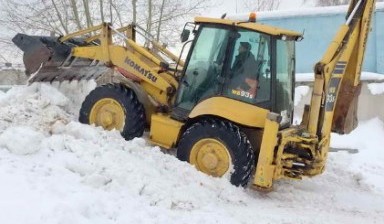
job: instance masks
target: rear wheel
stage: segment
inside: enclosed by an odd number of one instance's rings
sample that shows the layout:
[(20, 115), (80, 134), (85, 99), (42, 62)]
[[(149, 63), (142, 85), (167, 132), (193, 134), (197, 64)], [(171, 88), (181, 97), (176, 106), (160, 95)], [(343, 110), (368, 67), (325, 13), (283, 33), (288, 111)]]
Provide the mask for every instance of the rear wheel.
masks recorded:
[(145, 115), (143, 105), (138, 100), (134, 92), (131, 90), (120, 84), (107, 84), (98, 87), (92, 91), (90, 93), (85, 99), (80, 109), (79, 122), (87, 124), (93, 124), (97, 126), (100, 126), (107, 130), (111, 130), (115, 129), (120, 131), (122, 136), (127, 140), (131, 140), (135, 137), (142, 137), (145, 127)]
[(236, 126), (229, 122), (212, 119), (208, 119), (194, 124), (185, 131), (179, 143), (177, 151), (177, 156), (180, 160), (189, 162), (195, 166), (198, 170), (215, 177), (221, 177), (226, 175), (230, 176), (230, 181), (233, 185), (240, 186), (238, 185), (245, 186), (251, 177), (255, 164), (255, 154), (246, 135)]

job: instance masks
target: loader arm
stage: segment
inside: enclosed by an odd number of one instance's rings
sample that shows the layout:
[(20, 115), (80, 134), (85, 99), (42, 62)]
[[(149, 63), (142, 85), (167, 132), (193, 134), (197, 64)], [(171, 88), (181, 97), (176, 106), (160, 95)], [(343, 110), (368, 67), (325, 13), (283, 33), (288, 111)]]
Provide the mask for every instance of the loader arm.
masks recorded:
[[(34, 37), (23, 34), (19, 34), (14, 37), (13, 42), (24, 51), (24, 61), (26, 68), (27, 75), (31, 74), (36, 72), (35, 76), (30, 78), (30, 82), (39, 81), (59, 81), (77, 79), (86, 79), (97, 78), (105, 73), (109, 70), (117, 70), (122, 76), (140, 84), (143, 88), (158, 104), (168, 106), (171, 104), (176, 89), (178, 85), (176, 74), (178, 73), (169, 71), (169, 65), (163, 56), (167, 59), (183, 66), (183, 62), (178, 60), (178, 57), (173, 54), (163, 46), (152, 39), (149, 40), (155, 50), (143, 47), (135, 42), (136, 34), (136, 25), (134, 24), (115, 30), (108, 22), (103, 24), (73, 33), (59, 38), (49, 37)], [(125, 43), (125, 47), (112, 36), (117, 33)], [(78, 40), (81, 44), (77, 44), (74, 40)]]
[[(133, 75), (140, 79), (140, 83), (149, 95), (153, 96), (160, 104), (169, 105), (169, 98), (174, 93), (177, 84), (176, 82), (166, 78), (164, 75), (160, 74), (164, 68), (161, 67), (162, 61), (132, 40), (128, 38), (126, 39), (127, 45), (133, 50), (128, 50), (128, 48), (114, 44), (112, 40), (112, 30), (108, 23), (104, 23), (101, 28), (101, 33), (99, 38), (100, 42), (100, 46), (92, 46), (76, 47), (71, 50), (74, 57), (87, 58), (101, 61), (110, 66), (122, 68), (128, 73)], [(143, 60), (144, 57), (147, 60)]]

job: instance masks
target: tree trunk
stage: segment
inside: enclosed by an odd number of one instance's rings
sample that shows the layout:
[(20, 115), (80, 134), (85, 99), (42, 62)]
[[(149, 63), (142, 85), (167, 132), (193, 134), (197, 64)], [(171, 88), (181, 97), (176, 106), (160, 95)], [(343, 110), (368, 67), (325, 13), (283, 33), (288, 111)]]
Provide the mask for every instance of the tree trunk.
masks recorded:
[(88, 0), (83, 0), (84, 9), (85, 17), (86, 15), (87, 26), (88, 28), (93, 26), (92, 18), (91, 17), (89, 8), (89, 4)]
[(65, 34), (68, 34), (69, 32), (67, 25), (65, 24), (61, 14), (57, 7), (57, 6), (54, 0), (51, 0), (51, 1), (53, 5), (57, 16), (61, 25), (65, 32)]
[(159, 41), (160, 37), (161, 28), (163, 16), (164, 9), (165, 3), (166, 0), (162, 0), (162, 4), (161, 5), (159, 19), (158, 24), (156, 37), (156, 41)]
[(132, 22), (135, 23), (137, 22), (137, 0), (132, 0), (132, 15), (133, 19), (132, 17)]
[(112, 0), (109, 0), (109, 4), (110, 18), (110, 23), (113, 23), (113, 5), (112, 7), (113, 3)]
[(81, 31), (82, 27), (79, 15), (78, 9), (76, 4), (76, 0), (70, 0), (70, 2), (73, 14), (75, 19), (75, 23), (79, 31), (80, 29)]
[(104, 22), (105, 21), (104, 16), (104, 9), (103, 0), (99, 0), (99, 4), (100, 10), (101, 21)]
[[(148, 15), (147, 22), (146, 31), (149, 35), (151, 34), (152, 26), (152, 0), (148, 0)], [(149, 41), (147, 40), (146, 39), (145, 44), (148, 48), (149, 44)]]
[(122, 26), (123, 24), (123, 23), (120, 12), (121, 11), (116, 5), (112, 3), (112, 6), (116, 13), (116, 16), (119, 22), (119, 25)]

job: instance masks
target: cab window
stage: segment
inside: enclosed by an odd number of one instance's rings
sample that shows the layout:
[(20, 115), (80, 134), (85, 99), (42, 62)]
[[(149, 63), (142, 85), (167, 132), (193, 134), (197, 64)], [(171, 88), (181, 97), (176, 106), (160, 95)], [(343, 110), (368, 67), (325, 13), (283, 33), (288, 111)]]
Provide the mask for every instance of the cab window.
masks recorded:
[(246, 30), (238, 30), (235, 36), (235, 40), (232, 52), (230, 56), (230, 67), (227, 72), (227, 84), (224, 90), (223, 94), (231, 98), (254, 104), (269, 101), (271, 100), (271, 70), (270, 72), (271, 62), (270, 37), (266, 35), (252, 31)]

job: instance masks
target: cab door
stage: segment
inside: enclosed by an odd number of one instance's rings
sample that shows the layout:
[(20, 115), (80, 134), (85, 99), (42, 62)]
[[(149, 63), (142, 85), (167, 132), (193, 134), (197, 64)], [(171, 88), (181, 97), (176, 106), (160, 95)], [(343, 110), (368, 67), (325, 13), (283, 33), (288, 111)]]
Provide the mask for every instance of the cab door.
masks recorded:
[(182, 119), (188, 117), (189, 112), (193, 109), (196, 104), (202, 100), (220, 94), (223, 83), (219, 81), (223, 71), (223, 64), (225, 60), (231, 31), (230, 32), (230, 27), (225, 26), (211, 25), (204, 24), (199, 27), (195, 40), (187, 57), (186, 64), (184, 68), (183, 75), (178, 91), (173, 112), (173, 117)]
[(268, 35), (245, 29), (238, 29), (233, 32), (235, 32), (230, 53), (228, 56), (228, 64), (225, 73), (226, 81), (222, 93), (223, 96), (267, 109), (271, 110), (273, 106), (272, 101), (272, 85), (273, 81), (272, 58), (271, 37)]

